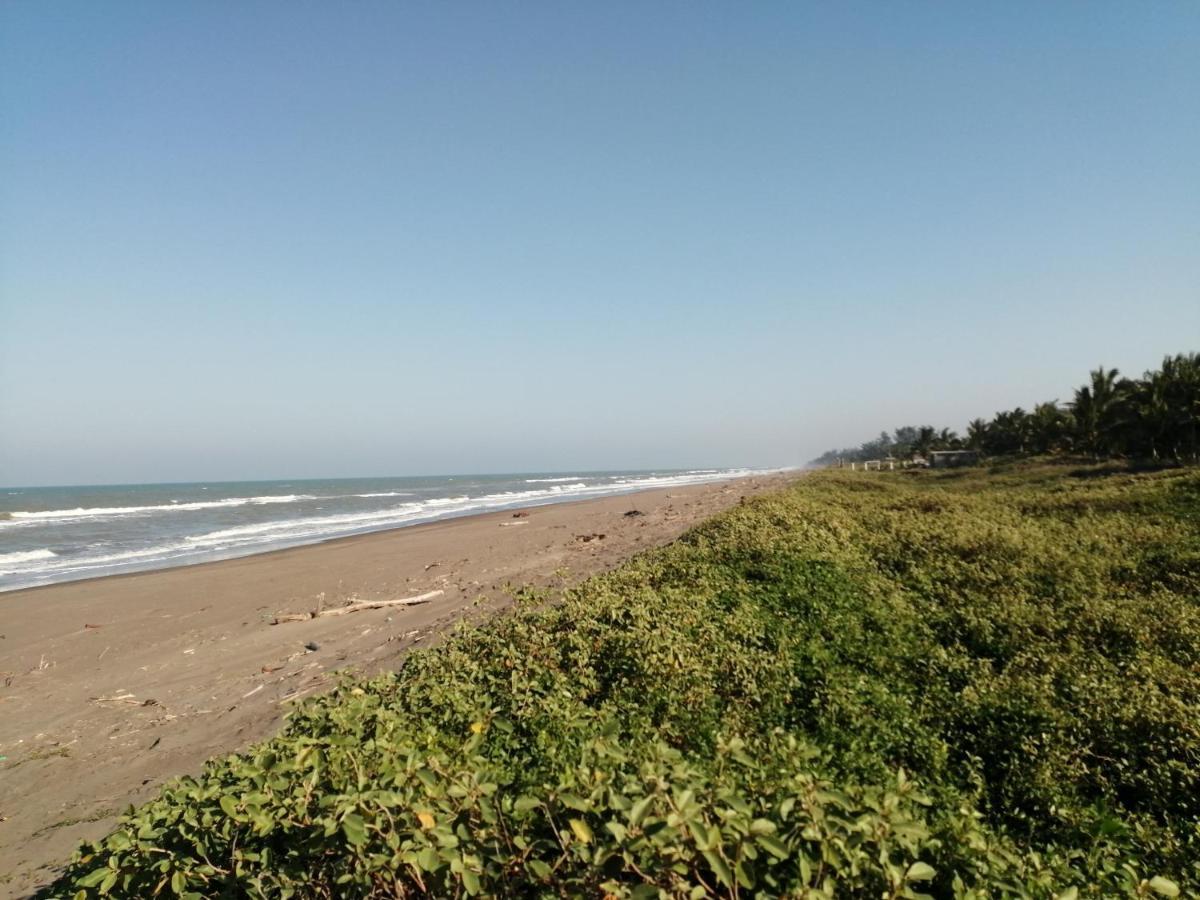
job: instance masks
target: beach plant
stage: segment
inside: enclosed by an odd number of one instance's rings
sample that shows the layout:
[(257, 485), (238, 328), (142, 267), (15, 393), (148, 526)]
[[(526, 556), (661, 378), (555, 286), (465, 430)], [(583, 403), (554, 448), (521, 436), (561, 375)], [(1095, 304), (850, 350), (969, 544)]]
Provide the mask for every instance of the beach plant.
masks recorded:
[(1200, 893), (1200, 473), (1008, 463), (984, 470), (818, 473), (717, 516), (667, 548), (646, 553), (557, 597), (523, 592), (512, 612), (463, 628), (439, 646), (411, 654), (398, 671), (368, 680), (346, 678), (333, 693), (300, 704), (279, 736), (169, 784), (149, 803), (127, 812), (111, 834), (81, 848), (46, 897), (862, 897), (1176, 897)]

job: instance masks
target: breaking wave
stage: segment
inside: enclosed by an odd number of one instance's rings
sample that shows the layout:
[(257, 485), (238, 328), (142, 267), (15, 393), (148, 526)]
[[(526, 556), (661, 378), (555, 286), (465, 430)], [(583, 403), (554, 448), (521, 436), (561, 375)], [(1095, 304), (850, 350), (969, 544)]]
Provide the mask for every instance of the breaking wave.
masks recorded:
[(213, 501), (182, 502), (144, 506), (80, 508), (36, 511), (15, 511), (8, 514), (9, 520), (16, 522), (122, 516), (153, 512), (171, 512), (194, 511), (217, 508), (294, 502), (316, 499), (313, 495), (280, 495), (276, 496), (242, 497)]

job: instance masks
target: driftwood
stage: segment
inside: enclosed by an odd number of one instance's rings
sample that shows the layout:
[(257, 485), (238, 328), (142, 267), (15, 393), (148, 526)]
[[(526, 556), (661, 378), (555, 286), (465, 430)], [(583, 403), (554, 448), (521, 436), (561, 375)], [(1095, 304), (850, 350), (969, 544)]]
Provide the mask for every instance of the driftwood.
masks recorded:
[(444, 590), (439, 589), (412, 597), (388, 600), (354, 602), (345, 606), (329, 609), (319, 609), (310, 613), (281, 615), (276, 617), (272, 624), (281, 624), (289, 622), (300, 621), (323, 617), (343, 615), (368, 610), (398, 606), (418, 605), (429, 601), (434, 598), (443, 594)]
[(139, 700), (134, 695), (127, 693), (123, 693), (109, 697), (95, 697), (89, 698), (91, 702), (102, 703), (122, 703), (137, 706), (153, 706), (158, 705), (158, 701), (154, 699)]

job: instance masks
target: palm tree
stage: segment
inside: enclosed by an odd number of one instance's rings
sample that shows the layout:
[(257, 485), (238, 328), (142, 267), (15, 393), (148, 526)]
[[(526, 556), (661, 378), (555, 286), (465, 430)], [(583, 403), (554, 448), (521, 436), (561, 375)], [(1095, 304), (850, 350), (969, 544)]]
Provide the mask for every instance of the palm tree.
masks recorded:
[(1193, 461), (1200, 459), (1200, 448), (1197, 444), (1198, 429), (1200, 425), (1200, 353), (1187, 353), (1165, 358), (1159, 376), (1162, 382), (1164, 400), (1169, 410), (1169, 421), (1166, 439), (1173, 457), (1178, 460), (1189, 459)]
[(1029, 415), (1019, 407), (1011, 411), (998, 412), (987, 430), (987, 441), (986, 448), (989, 452), (1001, 454), (1005, 453), (1024, 452), (1028, 446), (1031, 428)]
[(1056, 400), (1036, 405), (1030, 417), (1031, 447), (1035, 452), (1045, 453), (1062, 447), (1066, 429), (1067, 417)]
[(1128, 393), (1126, 415), (1122, 420), (1128, 448), (1138, 454), (1146, 453), (1156, 461), (1160, 458), (1163, 440), (1168, 436), (1173, 420), (1172, 410), (1168, 398), (1168, 381), (1163, 372), (1147, 372), (1145, 377), (1132, 385)]
[(972, 449), (978, 451), (983, 451), (987, 439), (988, 423), (979, 417), (968, 423), (967, 429), (967, 445)]
[(948, 428), (943, 428), (937, 435), (935, 441), (935, 445), (937, 449), (948, 450), (961, 448), (961, 443), (956, 432)]
[(1079, 444), (1094, 455), (1113, 448), (1111, 431), (1113, 427), (1119, 399), (1118, 377), (1119, 373), (1115, 368), (1107, 370), (1102, 366), (1090, 373), (1090, 384), (1075, 390), (1074, 399), (1070, 405), (1075, 422)]
[(968, 423), (965, 441), (948, 428), (902, 426), (889, 436), (887, 432), (855, 449), (827, 452), (818, 461), (850, 460), (916, 454), (927, 456), (933, 450), (967, 447), (990, 454), (1034, 452), (1040, 453), (1076, 449), (1098, 456), (1107, 454), (1144, 455), (1157, 459), (1200, 462), (1200, 353), (1191, 352), (1165, 357), (1160, 370), (1148, 371), (1138, 380), (1120, 378), (1118, 370), (1100, 367), (1089, 373), (1089, 382), (1075, 391), (1071, 402), (1064, 407), (1056, 401), (1037, 404), (1030, 414), (1020, 408), (998, 412), (990, 423), (978, 418)]
[(921, 426), (918, 430), (913, 446), (914, 452), (919, 454), (923, 457), (927, 457), (937, 437), (935, 429), (931, 426)]

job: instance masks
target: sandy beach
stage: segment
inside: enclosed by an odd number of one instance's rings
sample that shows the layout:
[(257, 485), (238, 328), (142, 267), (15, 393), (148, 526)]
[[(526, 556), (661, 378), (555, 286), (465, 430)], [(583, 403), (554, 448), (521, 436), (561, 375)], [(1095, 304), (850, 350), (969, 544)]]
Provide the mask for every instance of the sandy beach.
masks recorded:
[[(484, 616), (508, 603), (507, 584), (559, 588), (615, 565), (639, 551), (667, 543), (701, 520), (793, 476), (776, 474), (454, 519), (226, 561), (28, 589), (0, 595), (0, 896), (22, 897), (50, 878), (79, 842), (105, 834), (123, 808), (146, 800), (168, 778), (198, 771), (207, 758), (241, 748), (274, 732), (295, 701), (329, 687), (339, 669), (370, 673), (394, 666), (403, 653), (436, 639), (437, 634), (472, 611)], [(359, 601), (401, 598), (440, 590), (428, 603), (274, 624), (275, 618)]]

